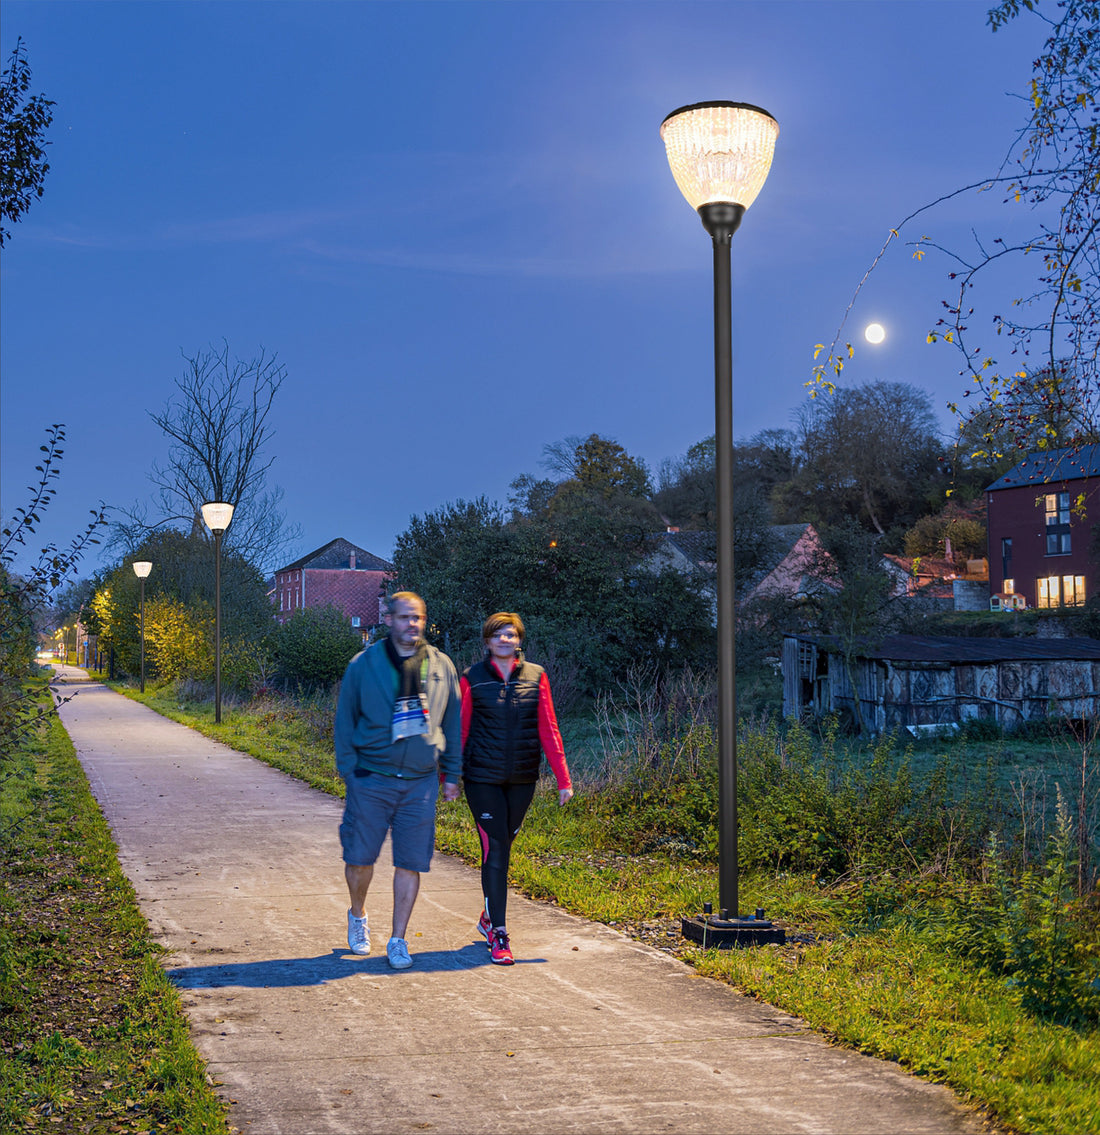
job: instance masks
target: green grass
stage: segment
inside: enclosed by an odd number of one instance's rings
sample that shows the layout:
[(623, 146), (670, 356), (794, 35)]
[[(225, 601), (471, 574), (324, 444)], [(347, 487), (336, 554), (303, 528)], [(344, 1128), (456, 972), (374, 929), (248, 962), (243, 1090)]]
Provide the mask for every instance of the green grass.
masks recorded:
[[(1000, 1126), (1026, 1132), (1100, 1132), (1100, 1036), (1095, 1027), (1068, 1028), (1028, 1013), (1013, 981), (949, 950), (937, 932), (932, 907), (958, 879), (947, 875), (922, 876), (910, 863), (897, 863), (897, 871), (908, 872), (903, 888), (886, 875), (871, 880), (847, 876), (827, 883), (804, 872), (747, 870), (740, 877), (740, 908), (762, 907), (787, 927), (791, 944), (743, 951), (699, 951), (678, 942), (678, 949), (699, 971), (799, 1016), (843, 1045), (900, 1063), (921, 1077), (949, 1085), (963, 1099), (988, 1112)], [(558, 808), (552, 783), (543, 781), (513, 852), (510, 882), (528, 896), (552, 900), (575, 914), (630, 930), (649, 921), (675, 926), (716, 896), (716, 870), (703, 853), (637, 852), (629, 819), (609, 814), (607, 798), (577, 775), (580, 793), (567, 808)], [(238, 706), (223, 712), (223, 724), (215, 727), (209, 705), (180, 703), (168, 689), (150, 690), (139, 699), (161, 712), (338, 796), (343, 788), (333, 772), (331, 742), (318, 706), (299, 713), (291, 702), (264, 703), (254, 714)], [(944, 748), (926, 741), (914, 745), (907, 756), (916, 776), (948, 768), (969, 793), (1010, 793), (1026, 770), (1062, 775), (1075, 758), (1072, 746), (1041, 741), (996, 740)], [(436, 847), (475, 865), (480, 861), (479, 845), (464, 804), (440, 806)], [(595, 726), (581, 721), (566, 724), (568, 751), (585, 751), (574, 772), (601, 767)], [(894, 891), (924, 917), (876, 916), (876, 901), (892, 909)], [(987, 932), (993, 937), (1004, 930), (990, 922)]]
[(987, 1107), (1000, 1122), (1026, 1132), (1095, 1132), (1100, 1130), (1100, 1035), (1040, 1022), (1021, 1011), (1018, 999), (1005, 982), (960, 965), (925, 937), (890, 928), (864, 936), (846, 936), (793, 950), (770, 947), (748, 951), (710, 951), (696, 955), (693, 963), (701, 973), (728, 981), (743, 991), (798, 1015), (840, 1042), (870, 1055), (898, 1062), (922, 1077), (951, 1086), (962, 1098)]
[(163, 950), (150, 939), (130, 885), (119, 868), (113, 843), (71, 744), (60, 723), (54, 718), (34, 745), (16, 756), (0, 789), (4, 885), (0, 913), (0, 1130), (22, 1131), (228, 1133), (226, 1110), (207, 1081), (205, 1066), (191, 1042), (180, 1000), (158, 962)]

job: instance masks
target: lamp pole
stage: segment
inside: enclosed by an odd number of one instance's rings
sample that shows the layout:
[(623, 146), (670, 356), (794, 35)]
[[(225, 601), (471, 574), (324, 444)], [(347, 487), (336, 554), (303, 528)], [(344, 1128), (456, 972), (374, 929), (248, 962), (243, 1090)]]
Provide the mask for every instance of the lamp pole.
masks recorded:
[(202, 513), (204, 521), (213, 534), (215, 542), (215, 724), (221, 724), (221, 543), (223, 534), (231, 521), (234, 509), (234, 505), (224, 502), (209, 502), (202, 505)]
[(145, 585), (145, 580), (151, 572), (152, 565), (151, 561), (134, 561), (132, 567), (140, 582), (140, 692), (145, 693), (145, 633), (144, 629)]
[(737, 946), (785, 940), (785, 932), (765, 921), (763, 909), (743, 920), (739, 914), (738, 886), (735, 631), (735, 577), (733, 531), (733, 443), (731, 242), (745, 212), (759, 194), (770, 168), (779, 126), (769, 113), (749, 104), (729, 102), (704, 102), (680, 108), (667, 116), (660, 128), (673, 177), (712, 238), (714, 315), (718, 677), (719, 852), (719, 918), (713, 918), (711, 903), (705, 903), (703, 916), (682, 920), (683, 935), (706, 945)]

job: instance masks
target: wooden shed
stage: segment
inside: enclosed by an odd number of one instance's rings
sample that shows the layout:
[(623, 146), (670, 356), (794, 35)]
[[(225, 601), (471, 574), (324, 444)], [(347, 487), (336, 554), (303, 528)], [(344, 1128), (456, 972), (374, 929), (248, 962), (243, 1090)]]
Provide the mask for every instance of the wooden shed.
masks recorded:
[(1007, 729), (1026, 721), (1055, 717), (1092, 718), (1100, 712), (1100, 641), (1089, 638), (1006, 638), (942, 637), (897, 635), (860, 641), (846, 661), (843, 644), (828, 636), (788, 635), (784, 637), (782, 661), (784, 716), (800, 717), (807, 712), (819, 717), (835, 711), (846, 715), (873, 735), (900, 729), (956, 725), (984, 717)]

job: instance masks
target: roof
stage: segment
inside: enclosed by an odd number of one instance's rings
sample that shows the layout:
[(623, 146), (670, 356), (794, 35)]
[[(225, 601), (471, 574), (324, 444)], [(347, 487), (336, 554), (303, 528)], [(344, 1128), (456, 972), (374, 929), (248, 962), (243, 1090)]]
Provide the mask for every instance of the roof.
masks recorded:
[(1049, 484), (1100, 476), (1100, 443), (1031, 453), (1022, 461), (987, 487), (985, 491)]
[(279, 572), (306, 568), (315, 569), (350, 569), (351, 553), (355, 554), (355, 570), (393, 572), (392, 564), (353, 544), (342, 538), (338, 538), (291, 563), (278, 569)]
[[(1100, 660), (1100, 641), (1090, 638), (1024, 638), (889, 635), (877, 640), (864, 640), (853, 652), (859, 657), (889, 661), (912, 662), (972, 663), (1035, 660)], [(814, 644), (831, 651), (840, 651), (840, 642), (833, 636), (792, 635), (787, 637)]]
[(695, 530), (687, 531), (675, 530), (662, 534), (665, 541), (672, 545), (693, 564), (706, 570), (714, 571), (717, 554), (716, 534), (712, 531), (701, 531)]
[[(672, 545), (696, 566), (710, 572), (716, 571), (717, 548), (716, 533), (712, 530), (678, 530), (662, 532), (661, 538)], [(812, 526), (807, 523), (769, 526), (764, 567), (755, 574), (761, 577), (777, 566), (793, 549), (800, 539)]]

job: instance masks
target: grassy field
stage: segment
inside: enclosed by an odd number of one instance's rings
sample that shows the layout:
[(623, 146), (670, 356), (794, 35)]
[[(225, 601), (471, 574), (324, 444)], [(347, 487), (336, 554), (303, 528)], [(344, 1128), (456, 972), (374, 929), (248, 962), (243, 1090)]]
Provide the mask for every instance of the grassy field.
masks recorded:
[[(741, 909), (763, 908), (788, 928), (789, 944), (746, 951), (700, 951), (675, 934), (682, 916), (696, 914), (716, 890), (716, 870), (705, 846), (649, 837), (671, 808), (676, 830), (690, 826), (691, 791), (672, 777), (651, 795), (610, 778), (597, 727), (584, 719), (564, 725), (581, 791), (569, 808), (559, 809), (550, 783), (542, 784), (513, 855), (511, 881), (518, 890), (636, 935), (682, 957), (702, 973), (800, 1016), (840, 1044), (900, 1063), (922, 1077), (948, 1085), (1003, 1129), (1060, 1133), (1100, 1131), (1100, 1039), (1097, 1016), (1100, 941), (1095, 894), (1073, 902), (1067, 885), (1043, 855), (1054, 827), (1055, 783), (1068, 793), (1082, 755), (1071, 739), (920, 743), (907, 752), (837, 746), (823, 759), (820, 745), (803, 758), (766, 731), (751, 733), (744, 744), (745, 777), (772, 777), (795, 794), (787, 826), (806, 825), (829, 779), (834, 800), (858, 814), (852, 830), (869, 867), (833, 875), (797, 869), (780, 841), (775, 867), (742, 870)], [(217, 727), (209, 703), (182, 701), (167, 687), (139, 697), (153, 708), (337, 796), (343, 792), (331, 762), (331, 704), (278, 700), (225, 710)], [(1002, 878), (997, 857), (984, 861), (985, 879), (964, 876), (961, 843), (951, 859), (952, 824), (984, 800), (991, 814), (1016, 827), (1014, 863), (1022, 871), (1021, 849), (1030, 844), (1031, 873)], [(874, 828), (896, 821), (888, 810), (901, 782), (912, 783), (910, 798), (923, 802), (932, 836), (947, 842), (946, 860), (907, 860), (904, 839), (931, 838), (911, 827), (900, 840), (874, 842)], [(436, 846), (471, 863), (479, 862), (478, 845), (464, 805), (441, 806)], [(1010, 971), (1003, 956), (1018, 946), (1026, 956)], [(1057, 994), (1063, 1011), (1047, 1011)]]
[(65, 731), (55, 718), (31, 748), (19, 754), (0, 785), (0, 822), (4, 887), (0, 901), (0, 1130), (228, 1135), (225, 1107), (207, 1081), (205, 1067), (192, 1044), (179, 998), (159, 964), (160, 948), (150, 939), (131, 887), (118, 866), (114, 845)]

